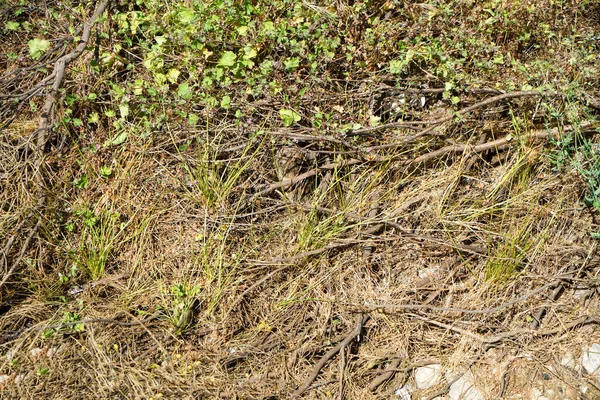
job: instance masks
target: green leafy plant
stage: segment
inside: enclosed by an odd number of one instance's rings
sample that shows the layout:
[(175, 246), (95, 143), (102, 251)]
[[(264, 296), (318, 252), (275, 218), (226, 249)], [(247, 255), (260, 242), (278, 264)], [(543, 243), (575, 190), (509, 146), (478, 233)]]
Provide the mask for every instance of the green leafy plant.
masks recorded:
[(36, 38), (28, 42), (30, 56), (35, 60), (40, 60), (49, 47), (51, 43), (47, 40)]
[(281, 109), (279, 112), (284, 125), (285, 126), (290, 126), (300, 121), (301, 120), (301, 116), (299, 114), (292, 110), (288, 109)]
[(174, 329), (174, 334), (178, 335), (189, 329), (193, 321), (194, 311), (198, 304), (198, 295), (200, 291), (200, 286), (195, 286), (191, 287), (183, 284), (177, 284), (172, 286), (170, 290), (171, 294), (171, 298), (170, 305), (165, 307), (159, 307), (159, 309), (171, 323)]

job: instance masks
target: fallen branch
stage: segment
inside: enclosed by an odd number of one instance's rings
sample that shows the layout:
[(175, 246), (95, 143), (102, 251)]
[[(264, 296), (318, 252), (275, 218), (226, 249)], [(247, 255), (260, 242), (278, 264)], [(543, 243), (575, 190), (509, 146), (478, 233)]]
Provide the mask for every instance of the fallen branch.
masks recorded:
[(66, 66), (78, 58), (85, 50), (88, 44), (91, 33), (91, 28), (96, 21), (104, 12), (107, 7), (110, 0), (103, 0), (98, 3), (94, 12), (89, 21), (84, 22), (84, 26), (82, 35), (78, 45), (73, 51), (59, 58), (56, 62), (52, 74), (54, 78), (51, 89), (47, 95), (45, 102), (42, 108), (37, 131), (38, 135), (37, 144), (37, 150), (41, 155), (46, 143), (47, 132), (50, 128), (53, 122), (53, 111), (55, 106), (58, 93), (63, 84)]
[(308, 178), (316, 175), (319, 171), (324, 170), (331, 170), (361, 163), (363, 161), (355, 159), (351, 159), (349, 160), (336, 163), (330, 163), (311, 170), (304, 173), (291, 178), (286, 178), (278, 182), (274, 183), (270, 185), (266, 188), (254, 194), (251, 199), (255, 199), (271, 192), (277, 189), (285, 188), (300, 182)]
[(432, 126), (418, 133), (419, 136), (432, 131), (433, 127), (452, 120), (456, 117), (461, 117), (465, 114), (493, 103), (509, 99), (521, 97), (542, 96), (545, 94), (538, 91), (518, 91), (514, 92), (506, 93), (489, 98), (457, 111), (454, 114), (436, 119), (427, 121), (413, 121), (409, 122), (403, 121), (384, 124), (377, 126), (359, 129), (351, 132), (349, 135), (360, 135), (385, 129), (403, 127), (414, 129), (415, 126), (421, 125)]
[(392, 360), (388, 366), (385, 371), (372, 380), (368, 387), (369, 391), (374, 392), (380, 386), (392, 378), (396, 373), (401, 361), (400, 357)]
[(517, 337), (539, 337), (550, 336), (563, 333), (576, 327), (586, 325), (593, 323), (598, 324), (600, 321), (596, 317), (588, 316), (583, 316), (567, 324), (561, 324), (561, 326), (543, 331), (527, 329), (518, 329), (501, 333), (493, 336), (484, 336), (456, 326), (443, 323), (422, 315), (416, 314), (407, 314), (414, 318), (425, 322), (463, 335), (482, 343), (493, 345), (497, 344), (503, 341)]
[(347, 346), (356, 338), (360, 336), (363, 327), (370, 317), (366, 315), (359, 314), (356, 318), (355, 327), (344, 340), (339, 343), (325, 354), (317, 363), (309, 376), (299, 388), (294, 392), (293, 397), (296, 398), (307, 390), (317, 377), (321, 370), (329, 360), (335, 356), (341, 349)]
[(450, 307), (442, 307), (432, 306), (428, 304), (401, 304), (397, 305), (391, 304), (385, 304), (370, 306), (357, 306), (359, 309), (371, 311), (380, 310), (391, 311), (405, 310), (427, 312), (451, 312), (470, 315), (482, 315), (493, 314), (503, 310), (513, 305), (524, 301), (533, 296), (557, 285), (558, 281), (553, 281), (511, 301), (504, 303), (499, 306), (487, 309), (470, 309)]
[[(420, 164), (449, 153), (462, 153), (466, 151), (473, 153), (479, 153), (494, 149), (499, 151), (509, 147), (514, 138), (510, 135), (505, 137), (489, 142), (483, 144), (472, 146), (464, 144), (459, 144), (447, 146), (432, 152), (427, 153), (412, 160), (409, 164)], [(556, 137), (562, 133), (567, 132), (572, 132), (577, 128), (583, 131), (592, 131), (600, 126), (599, 122), (586, 121), (577, 127), (571, 125), (561, 129), (555, 128), (548, 130), (539, 130), (533, 131), (527, 137), (531, 142), (550, 137)]]
[[(13, 274), (20, 263), (32, 240), (34, 235), (36, 234), (41, 224), (41, 219), (39, 216), (35, 226), (31, 230), (28, 236), (22, 246), (17, 258), (13, 261), (11, 266), (6, 272), (2, 278), (0, 282), (0, 289), (5, 284), (12, 274)], [(3, 254), (3, 259), (5, 256)]]

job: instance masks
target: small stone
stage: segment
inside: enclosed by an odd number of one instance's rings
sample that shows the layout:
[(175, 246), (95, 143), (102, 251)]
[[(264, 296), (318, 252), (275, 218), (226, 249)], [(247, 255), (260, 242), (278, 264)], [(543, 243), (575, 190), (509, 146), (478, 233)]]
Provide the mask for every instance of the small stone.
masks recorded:
[(578, 300), (582, 300), (586, 299), (591, 296), (589, 295), (592, 293), (590, 289), (585, 287), (576, 287), (573, 293), (573, 297), (577, 299)]
[(433, 364), (415, 369), (414, 377), (415, 381), (415, 385), (417, 389), (426, 389), (435, 385), (441, 381), (442, 377), (442, 366), (439, 364)]
[(484, 400), (485, 398), (481, 391), (474, 387), (469, 376), (466, 374), (462, 376), (452, 384), (448, 393), (450, 400)]
[(7, 352), (6, 357), (7, 361), (12, 361), (15, 356), (17, 352), (16, 349), (12, 349)]
[(399, 400), (411, 400), (411, 396), (413, 391), (413, 389), (412, 385), (408, 384), (407, 384), (402, 387), (396, 389), (394, 393), (398, 396)]
[(18, 385), (22, 383), (25, 379), (27, 375), (28, 374), (22, 373), (17, 375), (14, 380), (15, 384)]
[(432, 278), (438, 275), (439, 273), (440, 267), (436, 265), (425, 268), (419, 269), (418, 272), (418, 277), (421, 279)]
[(586, 351), (584, 348), (582, 359), (582, 365), (585, 370), (591, 375), (600, 375), (600, 344), (596, 343), (590, 346)]
[(568, 352), (563, 355), (561, 359), (560, 364), (566, 368), (575, 369), (576, 365), (576, 363), (575, 358), (571, 352)]
[(58, 351), (58, 347), (52, 347), (47, 351), (46, 355), (48, 358), (52, 358), (56, 355)]
[(30, 350), (30, 354), (33, 358), (37, 358), (42, 354), (43, 350), (44, 349), (38, 348), (34, 348)]
[(530, 392), (530, 399), (533, 400), (548, 400), (548, 398), (544, 396), (542, 391), (538, 388), (532, 388)]
[(4, 385), (3, 384), (11, 379), (11, 376), (9, 375), (0, 375), (0, 385)]

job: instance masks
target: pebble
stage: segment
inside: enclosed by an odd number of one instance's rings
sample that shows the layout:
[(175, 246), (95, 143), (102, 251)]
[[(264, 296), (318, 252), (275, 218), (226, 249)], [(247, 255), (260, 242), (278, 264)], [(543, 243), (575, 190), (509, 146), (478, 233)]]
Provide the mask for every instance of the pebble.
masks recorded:
[(472, 382), (473, 378), (470, 374), (467, 373), (462, 376), (456, 381), (452, 384), (448, 393), (450, 400), (485, 400), (483, 393), (476, 388)]
[(413, 391), (413, 389), (412, 385), (408, 384), (407, 384), (402, 387), (396, 389), (394, 393), (398, 396), (399, 400), (411, 400), (411, 396)]
[(586, 351), (584, 348), (582, 359), (582, 365), (585, 370), (591, 375), (598, 375), (600, 378), (600, 344), (594, 342)]
[(417, 389), (426, 389), (435, 385), (442, 380), (442, 366), (439, 364), (433, 364), (422, 367), (416, 368), (414, 374), (415, 385)]
[(42, 354), (43, 350), (44, 349), (38, 348), (33, 348), (30, 350), (30, 354), (33, 358), (37, 358)]
[(571, 352), (566, 352), (562, 357), (560, 363), (563, 367), (569, 368), (574, 370), (576, 367), (576, 362), (575, 358)]

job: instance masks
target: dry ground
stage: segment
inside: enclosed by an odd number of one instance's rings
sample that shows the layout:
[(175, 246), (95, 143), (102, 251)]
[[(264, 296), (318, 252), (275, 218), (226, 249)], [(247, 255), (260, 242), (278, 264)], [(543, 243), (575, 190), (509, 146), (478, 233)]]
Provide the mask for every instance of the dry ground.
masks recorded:
[[(1, 55), (0, 206), (0, 397), (57, 399), (112, 398), (310, 398), (389, 399), (419, 366), (438, 362), (455, 373), (469, 373), (487, 398), (528, 399), (533, 389), (553, 390), (557, 398), (600, 398), (599, 380), (560, 361), (569, 352), (578, 360), (584, 347), (600, 342), (597, 243), (600, 177), (594, 134), (598, 132), (598, 2), (550, 1), (534, 4), (488, 2), (366, 3), (305, 4), (289, 16), (283, 2), (254, 15), (259, 26), (266, 19), (311, 27), (311, 11), (333, 24), (321, 34), (345, 37), (321, 70), (290, 66), (270, 72), (264, 95), (246, 93), (261, 80), (223, 82), (211, 93), (231, 97), (213, 108), (186, 98), (187, 92), (176, 84), (139, 109), (158, 104), (149, 115), (134, 114), (135, 79), (161, 80), (141, 67), (146, 32), (135, 37), (130, 50), (114, 50), (113, 59), (132, 57), (130, 70), (109, 63), (94, 71), (94, 41), (68, 65), (60, 93), (38, 85), (47, 75), (55, 83), (60, 57), (75, 50), (66, 26), (35, 24), (57, 12), (59, 20), (67, 15), (61, 3), (29, 4), (21, 14), (11, 13), (18, 1), (2, 1), (1, 23), (31, 21), (31, 30), (2, 30), (2, 38), (17, 56)], [(120, 39), (116, 20), (139, 7), (150, 16), (154, 1), (113, 5), (93, 28), (107, 33), (100, 43), (109, 54)], [(28, 58), (28, 41), (45, 29), (59, 43), (37, 64)], [(112, 117), (104, 111), (124, 105), (118, 85), (133, 97), (127, 103), (135, 116)], [(433, 398), (449, 391), (446, 382), (414, 393), (415, 398)], [(92, 19), (94, 5), (80, 4), (72, 27)], [(288, 57), (282, 39), (272, 52), (257, 57)], [(82, 99), (95, 92), (99, 97), (74, 106), (67, 101), (74, 92)], [(224, 60), (203, 53), (195, 61), (225, 65)], [(399, 101), (404, 94), (404, 109), (397, 116), (387, 104)], [(50, 122), (38, 119), (46, 104), (53, 105)], [(193, 2), (170, 2), (166, 14)], [(414, 49), (415, 56), (397, 45), (398, 39)], [(99, 112), (100, 122), (89, 122), (93, 112)], [(194, 71), (181, 72), (192, 81)]]

